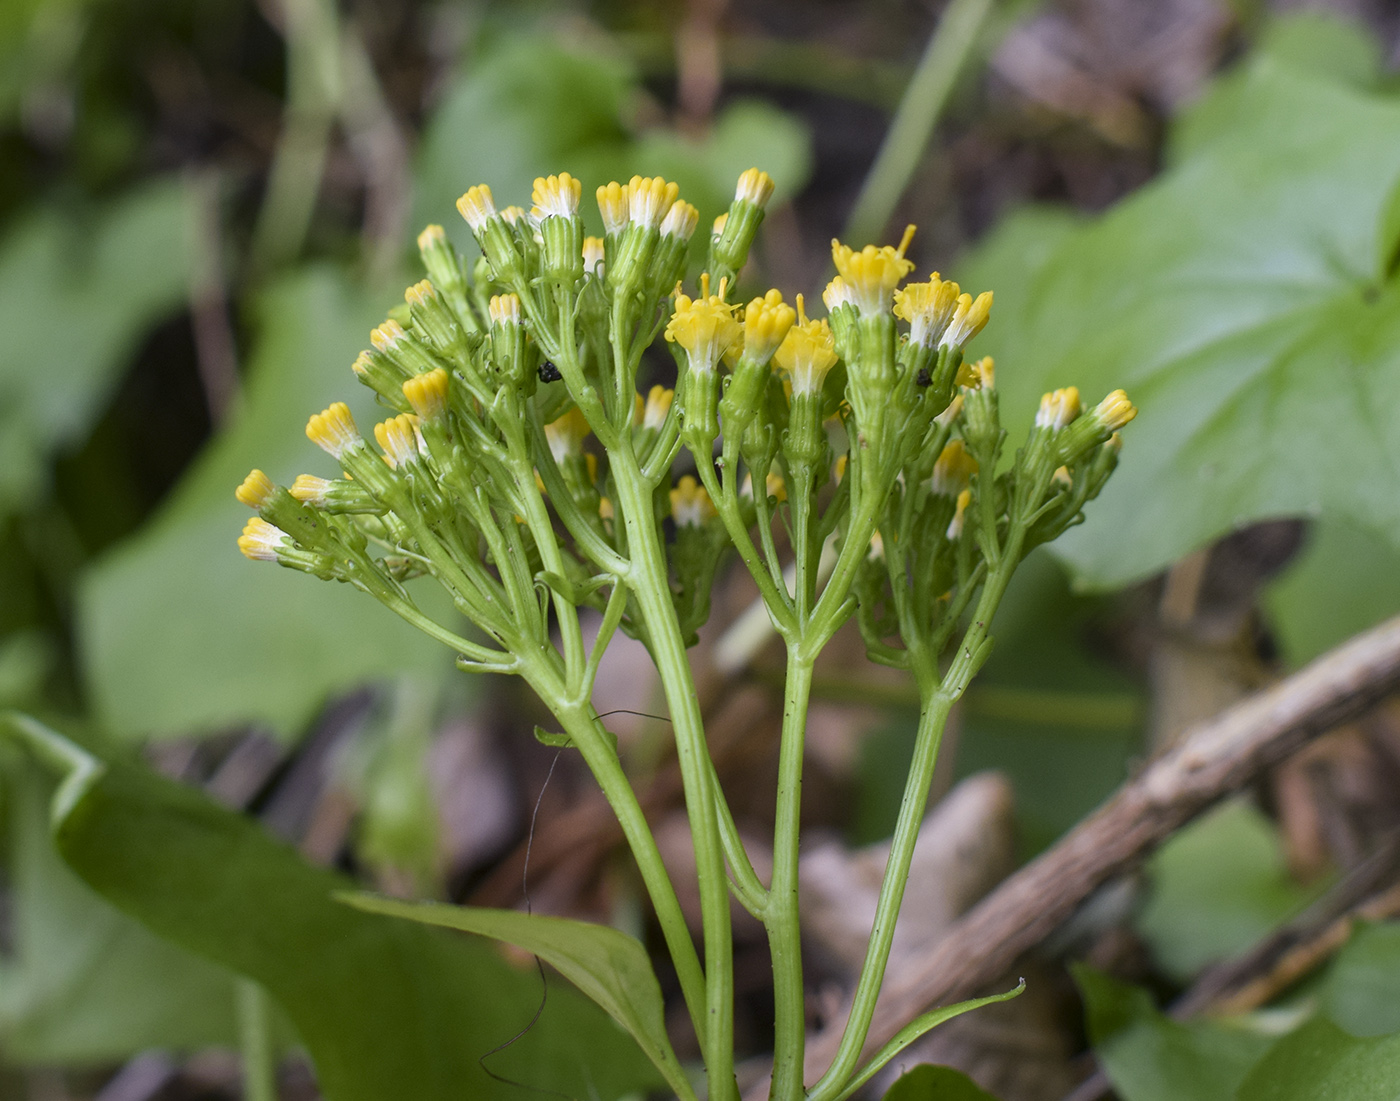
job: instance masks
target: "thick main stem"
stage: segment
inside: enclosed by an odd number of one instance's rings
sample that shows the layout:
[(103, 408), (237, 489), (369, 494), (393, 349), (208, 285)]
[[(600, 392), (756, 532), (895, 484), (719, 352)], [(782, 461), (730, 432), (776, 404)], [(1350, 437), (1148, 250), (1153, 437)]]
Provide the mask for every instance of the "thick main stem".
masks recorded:
[(800, 1101), (805, 1090), (802, 1078), (805, 1043), (805, 1001), (800, 940), (798, 867), (801, 799), (806, 717), (812, 679), (812, 662), (798, 645), (789, 646), (785, 685), (785, 698), (780, 751), (772, 879), (765, 919), (771, 953), (775, 996), (775, 1033), (773, 1079), (770, 1097), (775, 1101)]
[(631, 583), (645, 620), (655, 660), (670, 711), (696, 860), (702, 914), (707, 1003), (703, 1042), (710, 1101), (730, 1101), (738, 1096), (733, 1070), (733, 1001), (732, 946), (727, 878), (716, 803), (720, 795), (713, 785), (701, 713), (669, 587), (664, 550), (653, 514), (651, 495), (629, 448), (624, 445), (612, 454), (613, 470), (626, 525), (633, 570)]

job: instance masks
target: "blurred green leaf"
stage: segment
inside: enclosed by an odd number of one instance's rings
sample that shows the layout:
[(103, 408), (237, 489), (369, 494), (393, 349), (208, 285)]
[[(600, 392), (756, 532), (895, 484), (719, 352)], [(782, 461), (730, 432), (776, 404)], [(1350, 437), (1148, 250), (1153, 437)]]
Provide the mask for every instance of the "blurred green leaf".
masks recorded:
[(179, 309), (187, 296), (186, 200), (180, 184), (160, 180), (134, 190), (116, 202), (79, 214), (51, 206), (28, 214), (0, 239), (0, 328), (7, 336), (0, 348), (0, 516), (25, 504), (45, 486), (48, 460), (54, 451), (81, 438), (99, 413), (141, 339), (155, 323)]
[[(303, 725), (329, 695), (370, 678), (406, 671), (430, 675), (450, 670), (450, 654), (367, 597), (288, 570), (245, 560), (235, 542), (250, 512), (234, 500), (233, 490), (255, 465), (284, 485), (305, 469), (337, 477), (333, 463), (305, 439), (307, 417), (335, 400), (348, 400), (365, 431), (378, 416), (368, 393), (348, 368), (390, 302), (358, 290), (331, 269), (315, 268), (273, 285), (260, 302), (258, 334), (242, 411), (193, 467), (162, 511), (147, 527), (97, 564), (86, 577), (79, 596), (79, 628), (87, 683), (100, 721), (119, 735), (135, 737), (212, 729), (243, 721), (260, 721), (285, 733)], [(428, 611), (454, 615), (435, 586), (416, 591)]]
[(1086, 1003), (1086, 1022), (1093, 1051), (1122, 1101), (1233, 1101), (1238, 1085), (1274, 1042), (1274, 1037), (1251, 1029), (1242, 1023), (1207, 1020), (1176, 1022), (1156, 1011), (1149, 993), (1081, 965), (1072, 970)]
[(1314, 896), (1289, 878), (1277, 832), (1268, 819), (1248, 802), (1237, 800), (1226, 804), (1180, 831), (1155, 854), (1148, 866), (1151, 894), (1139, 918), (1138, 930), (1149, 944), (1158, 963), (1173, 977), (1185, 982), (1205, 965), (1244, 951), (1301, 908)]
[(1354, 1036), (1371, 1037), (1400, 1032), (1400, 923), (1392, 923), (1364, 925), (1357, 930), (1329, 967), (1321, 989), (1321, 1002), (1323, 1013)]
[(884, 1095), (883, 1101), (996, 1101), (995, 1097), (980, 1088), (966, 1074), (950, 1067), (923, 1064), (913, 1068), (901, 1076)]
[(530, 951), (553, 966), (627, 1029), (672, 1086), (683, 1092), (685, 1077), (667, 1037), (661, 991), (646, 950), (635, 938), (610, 927), (574, 920), (512, 911), (403, 901), (362, 894), (343, 895), (343, 901), (360, 910), (494, 938)]
[(1327, 519), (1314, 524), (1304, 551), (1267, 589), (1264, 600), (1282, 653), (1290, 665), (1299, 666), (1362, 631), (1400, 611), (1400, 550), (1370, 530), (1341, 519)]
[(1239, 1101), (1394, 1101), (1400, 1098), (1400, 1034), (1371, 1039), (1352, 1037), (1325, 1017), (1318, 1017), (1279, 1041), (1246, 1078), (1236, 1095)]
[[(492, 1078), (480, 1060), (530, 1021), (541, 999), (535, 970), (511, 968), (489, 945), (409, 923), (355, 911), (332, 899), (354, 885), (338, 873), (312, 866), (252, 821), (215, 804), (203, 794), (130, 766), (100, 761), (30, 718), (0, 715), (0, 731), (16, 738), (53, 770), (66, 773), (52, 806), (53, 834), (60, 855), (95, 891), (158, 934), (262, 984), (291, 1021), (311, 1057), (326, 1101), (384, 1101), (387, 1097), (435, 1101), (518, 1096), (521, 1088)], [(657, 1085), (657, 1075), (632, 1042), (600, 1011), (572, 990), (552, 989), (536, 1026), (488, 1060), (492, 1073), (535, 1088), (612, 1096)]]
[[(568, 49), (553, 38), (534, 34), (489, 41), (467, 64), (426, 128), (417, 165), (414, 226), (442, 222), (460, 248), (476, 250), (468, 229), (455, 212), (455, 200), (473, 185), (490, 185), (499, 207), (517, 203), (528, 208), (533, 179), (538, 175), (568, 171), (591, 188), (621, 175), (629, 136), (623, 120), (635, 77), (622, 60)], [(582, 208), (591, 225), (598, 217), (590, 201)]]
[(236, 1042), (233, 978), (228, 972), (161, 939), (99, 897), (67, 868), (54, 850), (47, 813), (55, 785), (23, 756), (5, 746), (0, 755), (0, 805), (4, 809), (5, 863), (10, 891), (12, 954), (0, 964), (0, 1045), (10, 1062), (75, 1064), (119, 1060), (149, 1048), (182, 1049)]
[[(1300, 72), (1266, 56), (1235, 78), (1230, 126), (1192, 148), (1187, 159), (1083, 229), (1067, 234), (1035, 276), (1020, 309), (1003, 310), (999, 274), (983, 261), (967, 267), (1000, 294), (995, 318), (974, 348), (998, 356), (1001, 407), (1013, 440), (1028, 426), (1043, 390), (1074, 384), (1090, 401), (1123, 386), (1142, 411), (1127, 431), (1121, 467), (1083, 524), (1054, 545), (1083, 583), (1111, 587), (1144, 576), (1225, 532), (1268, 516), (1328, 514), (1362, 523), (1400, 544), (1400, 435), (1391, 429), (1400, 414), (1400, 289), (1389, 270), (1398, 228), (1388, 216), (1400, 168), (1400, 103)], [(1012, 270), (1005, 279), (1014, 288), (1024, 278)]]

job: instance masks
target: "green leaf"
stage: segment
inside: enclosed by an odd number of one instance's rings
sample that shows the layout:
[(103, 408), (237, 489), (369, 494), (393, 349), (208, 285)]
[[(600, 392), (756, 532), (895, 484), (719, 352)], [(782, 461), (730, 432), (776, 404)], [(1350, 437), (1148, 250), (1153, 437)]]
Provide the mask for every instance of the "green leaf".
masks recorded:
[(1400, 1098), (1400, 1034), (1371, 1039), (1351, 1037), (1325, 1017), (1318, 1017), (1278, 1042), (1239, 1087), (1237, 1098), (1241, 1101), (1394, 1101)]
[(164, 181), (143, 186), (107, 206), (82, 213), (48, 207), (29, 214), (0, 239), (0, 357), (0, 517), (27, 502), (45, 486), (47, 460), (56, 449), (80, 439), (100, 412), (139, 341), (153, 324), (179, 309), (187, 295), (186, 200), (180, 184)]
[(1400, 611), (1400, 549), (1368, 529), (1341, 519), (1328, 519), (1314, 525), (1303, 553), (1267, 589), (1264, 600), (1281, 650), (1289, 665), (1298, 666)]
[(997, 1101), (994, 1096), (978, 1087), (975, 1082), (962, 1072), (950, 1067), (923, 1064), (913, 1068), (901, 1076), (884, 1095), (883, 1101)]
[(1156, 853), (1148, 867), (1152, 891), (1137, 924), (1160, 965), (1175, 978), (1186, 981), (1205, 965), (1244, 951), (1301, 908), (1313, 895), (1289, 879), (1277, 832), (1267, 818), (1247, 802), (1233, 800), (1182, 830)]
[[(338, 873), (312, 866), (253, 822), (211, 802), (200, 793), (133, 767), (100, 761), (32, 720), (11, 714), (0, 726), (53, 769), (67, 774), (52, 805), (55, 846), (69, 866), (102, 896), (161, 936), (260, 983), (290, 1019), (314, 1063), (326, 1101), (377, 1101), (400, 1097), (424, 1101), (518, 1097), (521, 1088), (492, 1079), (480, 1060), (530, 1022), (541, 1000), (535, 970), (511, 968), (490, 946), (416, 925), (356, 911), (333, 900), (354, 885)], [(487, 1063), (494, 1073), (533, 1088), (613, 1096), (654, 1085), (658, 1079), (629, 1038), (573, 990), (552, 989), (537, 1025)]]
[(1352, 1035), (1370, 1037), (1400, 1032), (1400, 932), (1400, 923), (1364, 925), (1355, 932), (1328, 969), (1321, 989), (1321, 1008), (1326, 1015)]
[[(258, 309), (259, 330), (243, 406), (232, 424), (196, 463), (154, 521), (98, 563), (84, 579), (78, 602), (81, 649), (89, 695), (103, 724), (119, 736), (137, 737), (213, 729), (256, 720), (286, 734), (303, 726), (329, 695), (370, 679), (408, 672), (447, 675), (451, 654), (364, 595), (285, 569), (248, 561), (237, 551), (236, 538), (251, 513), (234, 499), (233, 490), (253, 466), (285, 485), (303, 470), (336, 477), (335, 465), (303, 436), (307, 418), (336, 399), (349, 401), (363, 430), (382, 415), (348, 369), (386, 303), (354, 288), (331, 269), (315, 268), (270, 287)], [(412, 589), (426, 611), (452, 617), (441, 590), (429, 583)]]
[(1122, 1101), (1233, 1101), (1235, 1089), (1274, 1041), (1272, 1037), (1236, 1023), (1200, 1020), (1180, 1024), (1157, 1012), (1148, 993), (1081, 965), (1073, 968), (1075, 978), (1085, 998), (1087, 1027), (1094, 1052)]
[[(1231, 125), (1096, 222), (1067, 235), (1036, 275), (1020, 310), (998, 310), (975, 351), (997, 355), (1001, 408), (1013, 440), (1029, 425), (1042, 391), (1075, 384), (1090, 401), (1122, 386), (1142, 411), (1126, 431), (1121, 467), (1082, 525), (1055, 545), (1083, 583), (1111, 587), (1144, 576), (1233, 528), (1267, 517), (1324, 514), (1351, 519), (1400, 544), (1400, 435), (1391, 429), (1400, 413), (1400, 289), (1388, 271), (1395, 238), (1388, 217), (1400, 169), (1400, 105), (1261, 58), (1240, 77)], [(988, 265), (971, 264), (982, 285), (998, 286)]]
[(440, 903), (413, 903), (364, 894), (341, 895), (342, 900), (359, 910), (472, 933), (504, 941), (532, 953), (552, 965), (606, 1011), (630, 1033), (680, 1096), (691, 1095), (684, 1075), (665, 1032), (664, 1009), (660, 988), (645, 949), (635, 938), (610, 927), (564, 918), (534, 915), (517, 911), (454, 906)]
[[(534, 177), (566, 170), (585, 182), (587, 191), (620, 175), (628, 139), (623, 117), (635, 80), (629, 68), (616, 59), (574, 51), (552, 38), (540, 35), (519, 35), (488, 42), (464, 67), (425, 131), (416, 172), (417, 189), (414, 224), (443, 223), (459, 248), (475, 252), (475, 244), (453, 205), (469, 187), (484, 183), (491, 187), (498, 206), (517, 204), (528, 207)], [(592, 202), (582, 204), (590, 223), (598, 218)]]
[(7, 746), (0, 750), (0, 805), (4, 810), (5, 865), (9, 887), (11, 952), (0, 964), (0, 1039), (6, 1060), (25, 1063), (72, 1064), (122, 1060), (149, 1048), (182, 1050), (216, 1044), (233, 1045), (237, 1040), (233, 979), (229, 972), (158, 937), (99, 897), (71, 872), (54, 851), (47, 812), (54, 784), (24, 757)]

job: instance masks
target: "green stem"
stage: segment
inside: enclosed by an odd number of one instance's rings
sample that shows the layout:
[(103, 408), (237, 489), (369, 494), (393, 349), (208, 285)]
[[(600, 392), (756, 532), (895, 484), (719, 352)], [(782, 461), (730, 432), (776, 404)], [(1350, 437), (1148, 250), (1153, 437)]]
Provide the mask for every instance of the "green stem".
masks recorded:
[(738, 1096), (733, 1071), (733, 1001), (732, 946), (727, 878), (716, 801), (724, 798), (713, 778), (698, 700), (669, 587), (664, 549), (653, 513), (651, 492), (626, 441), (611, 454), (613, 475), (618, 487), (620, 510), (626, 525), (633, 574), (630, 581), (645, 619), (655, 661), (670, 710), (697, 865), (704, 938), (708, 1023), (702, 1034), (710, 1101), (727, 1101)]
[(992, 0), (951, 0), (939, 21), (903, 97), (875, 161), (866, 178), (841, 238), (852, 243), (874, 240), (884, 228), (915, 171), (958, 76), (971, 53), (992, 6)]
[(800, 938), (798, 866), (802, 780), (806, 717), (814, 663), (798, 646), (789, 646), (779, 766), (772, 884), (765, 919), (772, 959), (775, 1003), (775, 1029), (772, 1101), (798, 1101), (804, 1094), (805, 1009)]
[[(643, 810), (616, 754), (606, 739), (600, 736), (601, 724), (584, 707), (555, 707), (555, 714), (580, 751), (618, 819), (650, 897), (670, 953), (697, 1036), (704, 1046), (707, 1025), (705, 976), (679, 902)], [(542, 692), (540, 696), (547, 701), (555, 698)]]
[[(884, 975), (920, 826), (923, 818), (941, 739), (951, 710), (986, 657), (988, 628), (1018, 559), (1012, 553), (1004, 560), (1011, 564), (990, 573), (967, 632), (946, 674), (939, 680), (936, 667), (937, 655), (918, 643), (918, 629), (912, 622), (901, 625), (911, 643), (910, 656), (925, 701), (916, 738), (916, 743), (881, 889), (870, 939), (841, 1043), (830, 1067), (811, 1091), (810, 1101), (828, 1101), (841, 1092), (855, 1070), (867, 1036)], [(1015, 531), (1014, 548), (1018, 553), (1022, 528)]]
[(277, 1074), (277, 1062), (272, 1035), (268, 999), (260, 985), (248, 979), (239, 979), (236, 985), (237, 1013), (242, 1060), (244, 1095), (245, 1101), (278, 1101)]

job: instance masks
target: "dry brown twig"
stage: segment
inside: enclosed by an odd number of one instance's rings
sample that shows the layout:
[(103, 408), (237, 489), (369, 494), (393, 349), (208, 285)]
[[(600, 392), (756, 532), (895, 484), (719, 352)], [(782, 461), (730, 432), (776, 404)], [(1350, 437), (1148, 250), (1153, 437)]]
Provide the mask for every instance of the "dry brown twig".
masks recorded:
[[(1360, 635), (1272, 687), (1259, 692), (1195, 728), (1046, 853), (1010, 877), (966, 915), (932, 951), (891, 978), (872, 1023), (866, 1052), (887, 1041), (903, 1024), (927, 1008), (971, 995), (1002, 976), (1020, 955), (1042, 941), (1102, 884), (1133, 867), (1176, 829), (1318, 735), (1357, 716), (1400, 685), (1400, 617)], [(814, 1081), (837, 1049), (844, 1013), (831, 1027), (808, 1036), (806, 1081)]]

